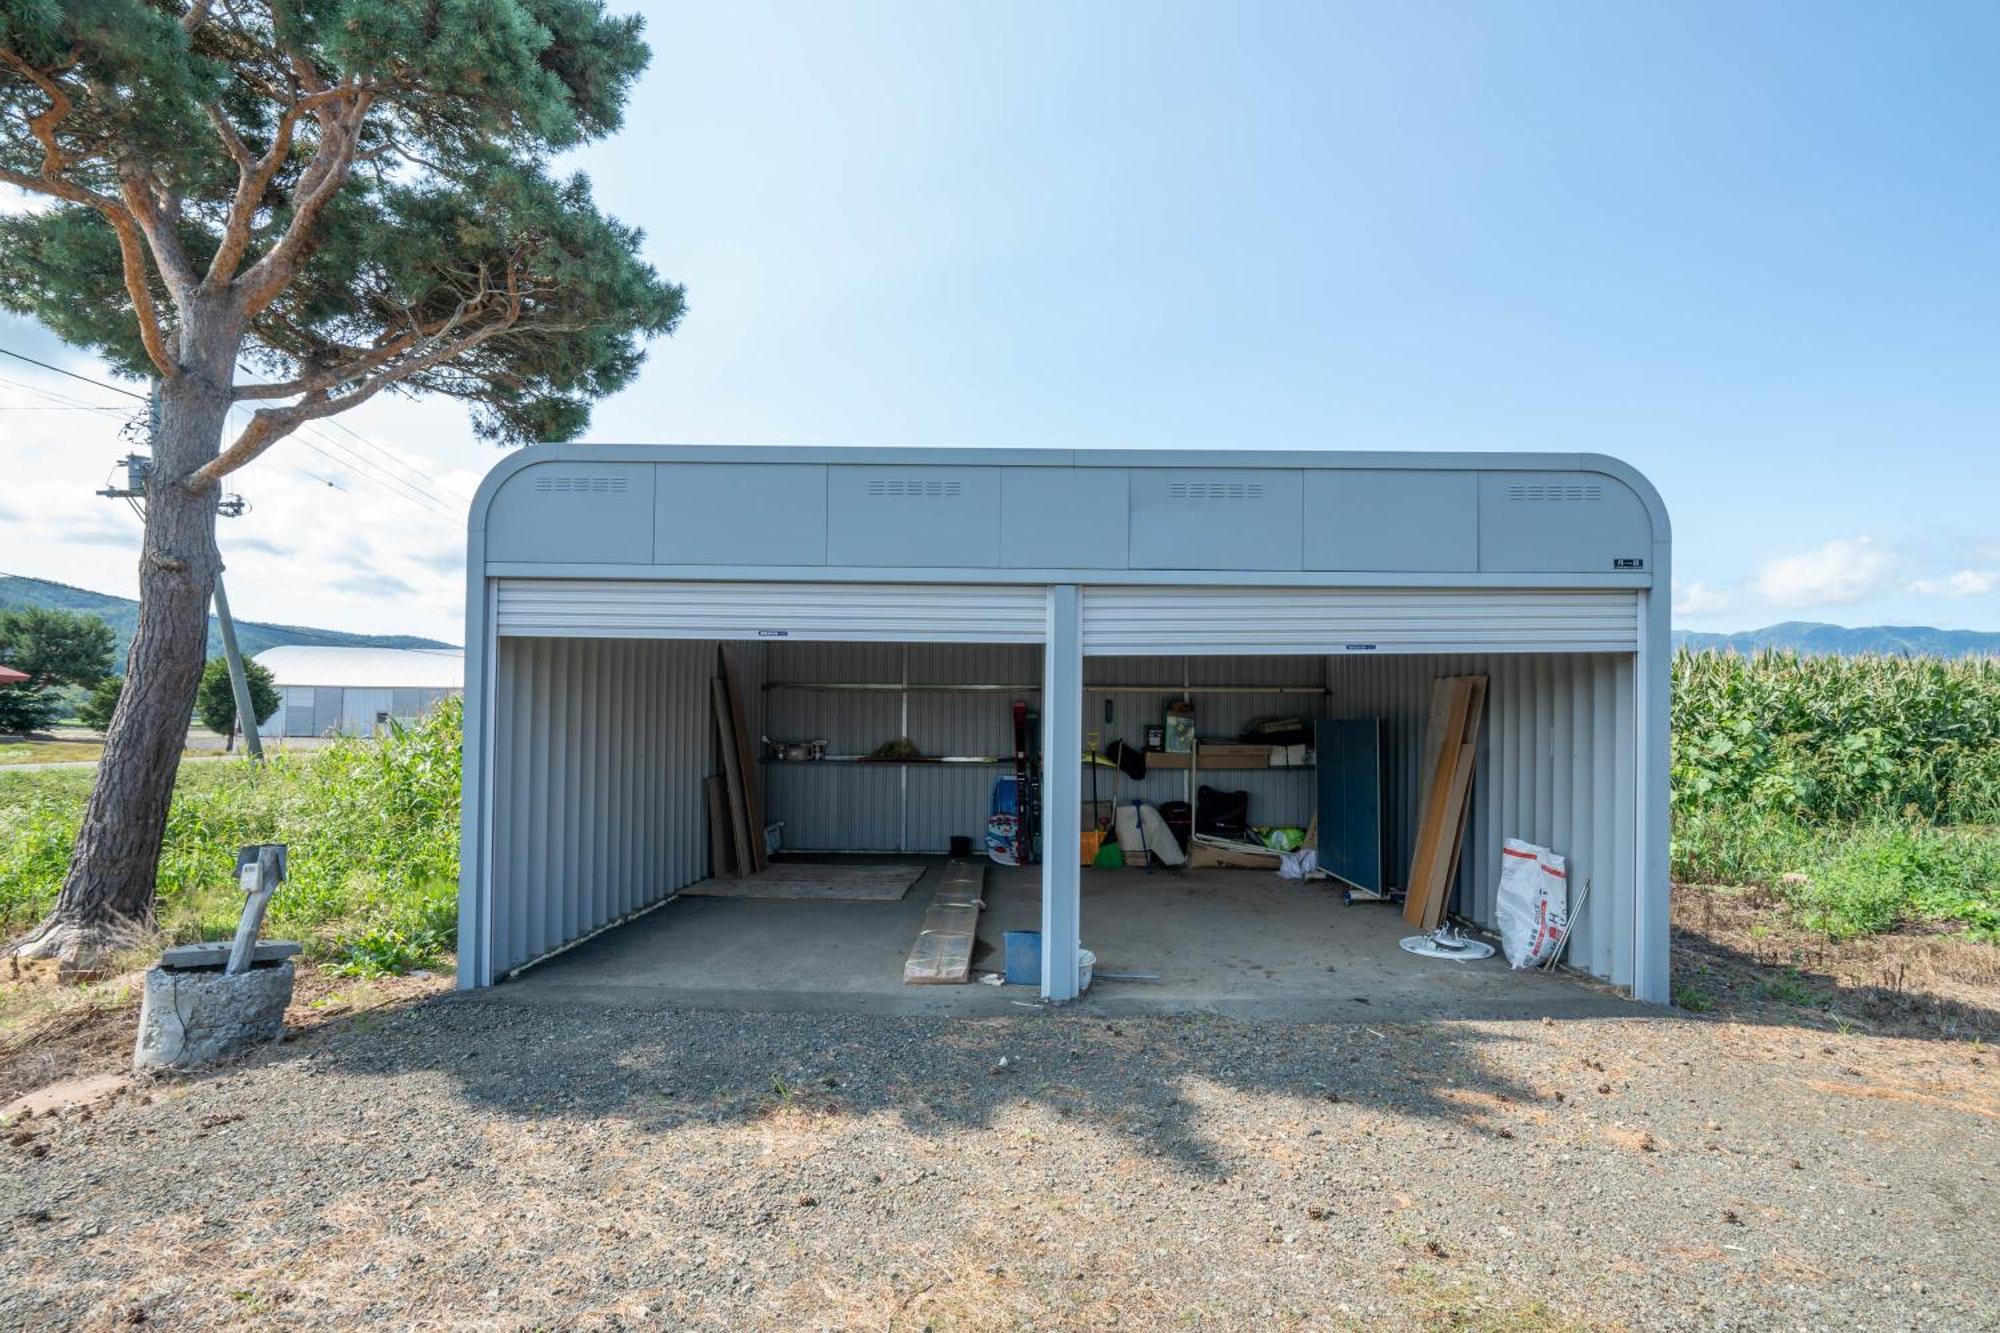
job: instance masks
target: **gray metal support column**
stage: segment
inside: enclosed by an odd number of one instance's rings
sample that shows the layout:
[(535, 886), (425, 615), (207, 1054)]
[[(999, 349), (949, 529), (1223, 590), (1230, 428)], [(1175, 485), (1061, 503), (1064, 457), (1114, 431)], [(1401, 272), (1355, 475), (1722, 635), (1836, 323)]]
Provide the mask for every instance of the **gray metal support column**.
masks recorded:
[(1657, 541), (1654, 556), (1656, 584), (1652, 590), (1639, 592), (1639, 645), (1635, 663), (1635, 722), (1637, 777), (1635, 908), (1633, 918), (1633, 998), (1647, 1003), (1666, 1004), (1670, 999), (1670, 710), (1672, 649), (1670, 615), (1669, 547), (1665, 541)]
[(494, 688), (497, 652), (491, 612), (492, 584), (485, 575), (482, 511), (475, 507), (468, 543), (464, 671), (459, 906), (457, 966), (457, 988), (462, 990), (486, 987), (495, 981), (491, 966), (494, 905), (491, 900), (492, 774)]
[(1048, 613), (1043, 686), (1042, 881), (1042, 994), (1047, 1000), (1066, 1001), (1077, 997), (1077, 957), (1080, 946), (1080, 816), (1082, 792), (1083, 682), (1079, 589), (1074, 585), (1053, 585), (1048, 590)]

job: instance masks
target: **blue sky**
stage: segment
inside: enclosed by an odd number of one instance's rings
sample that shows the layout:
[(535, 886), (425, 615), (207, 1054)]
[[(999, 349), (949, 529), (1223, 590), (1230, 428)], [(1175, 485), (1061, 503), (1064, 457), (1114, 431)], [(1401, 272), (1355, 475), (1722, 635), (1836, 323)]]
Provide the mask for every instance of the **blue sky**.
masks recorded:
[[(629, 391), (599, 408), (591, 439), (749, 443), (1593, 450), (1625, 456), (1655, 478), (1675, 515), (1682, 625), (1729, 629), (1794, 618), (2000, 628), (2000, 152), (1999, 7), (1813, 5), (826, 5), (645, 6), (656, 57), (619, 137), (578, 157), (607, 208), (647, 228), (649, 257), (689, 289), (690, 316)], [(275, 615), (308, 584), (323, 622), (437, 631), (457, 609), (446, 540), (415, 522), (398, 538), (394, 504), (330, 450), (257, 464), (242, 488), (337, 502), (300, 475), (344, 481), (360, 512), (339, 559), (368, 555), (415, 596), (337, 590), (332, 547), (242, 561), (244, 614)], [(450, 406), (385, 403), (352, 424), (454, 499), (490, 460)], [(0, 324), (0, 345), (24, 345), (19, 324)], [(402, 539), (422, 558), (391, 561)]]

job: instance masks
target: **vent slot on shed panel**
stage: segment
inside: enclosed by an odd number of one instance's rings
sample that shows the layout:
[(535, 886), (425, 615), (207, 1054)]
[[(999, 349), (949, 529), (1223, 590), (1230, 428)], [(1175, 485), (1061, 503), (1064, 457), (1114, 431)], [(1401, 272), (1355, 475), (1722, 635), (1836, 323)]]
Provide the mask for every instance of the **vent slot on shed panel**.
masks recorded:
[(1602, 486), (1591, 484), (1514, 483), (1507, 486), (1507, 500), (1523, 502), (1592, 502), (1602, 500)]
[(1169, 499), (1187, 501), (1227, 501), (1262, 500), (1264, 493), (1263, 482), (1247, 481), (1173, 481), (1168, 488)]
[(535, 490), (540, 493), (575, 494), (595, 493), (600, 494), (622, 494), (628, 490), (628, 479), (622, 476), (541, 475), (535, 478)]
[(874, 478), (867, 483), (867, 494), (871, 497), (896, 498), (957, 497), (962, 494), (962, 483), (955, 479), (917, 478)]

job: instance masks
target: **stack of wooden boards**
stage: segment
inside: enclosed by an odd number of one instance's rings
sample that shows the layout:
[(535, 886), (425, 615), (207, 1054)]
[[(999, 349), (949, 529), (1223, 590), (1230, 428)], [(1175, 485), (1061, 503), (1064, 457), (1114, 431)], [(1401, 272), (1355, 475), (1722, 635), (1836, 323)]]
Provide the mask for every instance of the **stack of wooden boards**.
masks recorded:
[(708, 812), (711, 849), (711, 873), (718, 878), (750, 876), (769, 867), (756, 756), (735, 668), (727, 648), (719, 651), (718, 673), (712, 680), (711, 694), (723, 772), (708, 779)]
[(1406, 891), (1404, 919), (1427, 932), (1441, 923), (1457, 874), (1470, 804), (1470, 792), (1487, 687), (1487, 676), (1440, 677), (1433, 682), (1420, 774), (1420, 811)]
[(983, 904), (984, 862), (949, 860), (904, 969), (905, 984), (951, 984), (968, 982), (978, 916)]

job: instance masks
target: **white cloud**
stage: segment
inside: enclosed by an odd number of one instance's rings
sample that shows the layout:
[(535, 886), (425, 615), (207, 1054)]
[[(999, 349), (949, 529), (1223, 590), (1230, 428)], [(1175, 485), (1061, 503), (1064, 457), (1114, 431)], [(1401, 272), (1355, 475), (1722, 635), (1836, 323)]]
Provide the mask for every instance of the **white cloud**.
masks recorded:
[(1986, 569), (1962, 569), (1940, 579), (1913, 579), (1908, 586), (1911, 591), (1921, 595), (1952, 597), (1977, 596), (1991, 592), (2000, 587), (2000, 570)]
[(1676, 585), (1673, 611), (1677, 616), (1696, 617), (1721, 613), (1731, 608), (1734, 599), (1728, 591), (1699, 581), (1691, 581)]
[[(457, 643), (463, 636), (464, 501), (500, 452), (473, 439), (461, 408), (448, 402), (394, 399), (341, 418), (366, 443), (327, 423), (310, 435), (286, 440), (224, 484), (250, 499), (250, 513), (218, 525), (233, 609), (243, 619), (389, 634), (421, 634)], [(135, 596), (140, 522), (124, 503), (96, 496), (133, 442), (119, 436), (127, 414), (69, 410), (48, 394), (73, 402), (122, 403), (110, 393), (24, 367), (9, 366), (0, 389), (0, 424), (0, 468), (9, 479), (0, 528), (0, 572), (51, 579), (126, 597)], [(82, 361), (79, 372), (106, 379), (101, 365)]]
[(1760, 599), (1776, 607), (1800, 608), (1845, 605), (1861, 602), (1891, 587), (1896, 566), (1896, 555), (1865, 537), (1832, 540), (1813, 550), (1766, 561), (1751, 585)]

